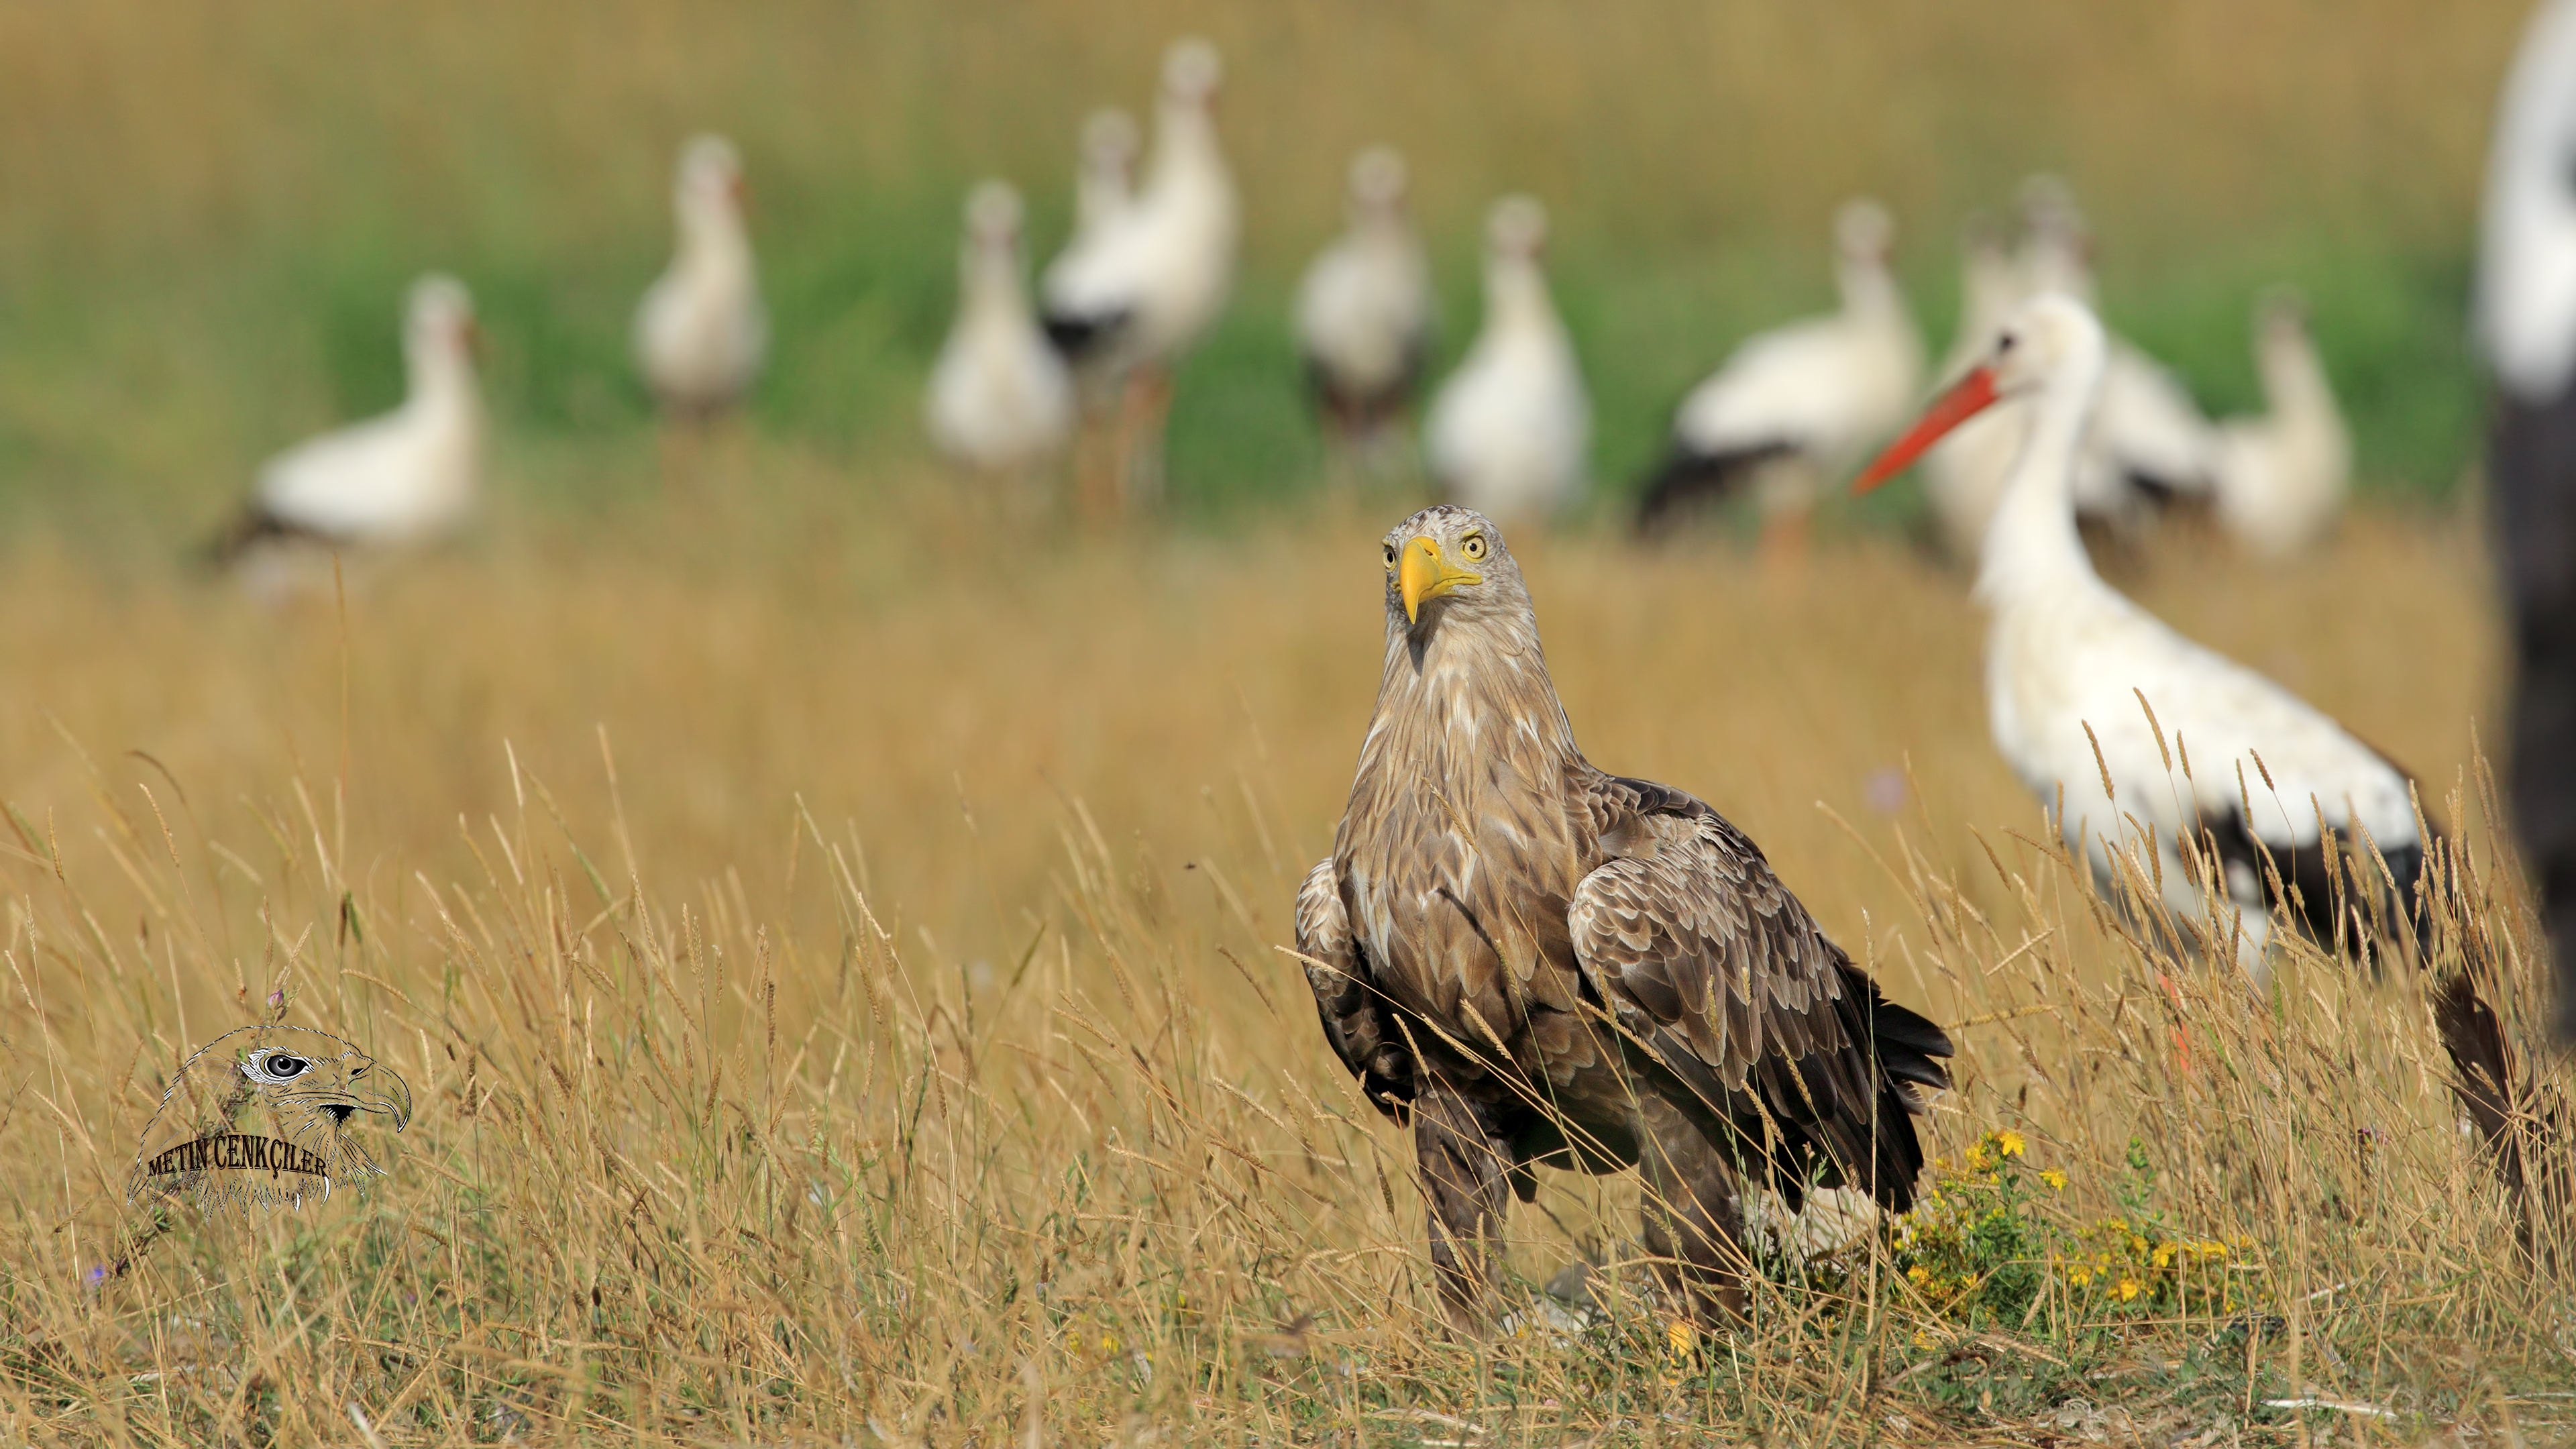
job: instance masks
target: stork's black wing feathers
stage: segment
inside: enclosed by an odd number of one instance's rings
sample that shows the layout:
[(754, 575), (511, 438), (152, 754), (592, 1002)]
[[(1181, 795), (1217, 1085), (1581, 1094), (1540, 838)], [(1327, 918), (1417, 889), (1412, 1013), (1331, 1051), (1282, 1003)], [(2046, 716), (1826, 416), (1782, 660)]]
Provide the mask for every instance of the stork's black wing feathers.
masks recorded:
[(1642, 484), (1634, 528), (1640, 538), (1657, 537), (1681, 523), (1691, 513), (1729, 497), (1741, 488), (1764, 463), (1794, 451), (1794, 446), (1785, 440), (1714, 452), (1702, 451), (1675, 439), (1663, 460)]
[(255, 499), (205, 546), (203, 556), (207, 563), (217, 567), (230, 565), (251, 548), (262, 543), (300, 541), (330, 545), (341, 542), (331, 536), (281, 517)]
[(1043, 314), (1042, 323), (1044, 332), (1057, 353), (1069, 362), (1080, 362), (1108, 348), (1132, 318), (1132, 308), (1120, 308), (1100, 313), (1078, 313), (1051, 308)]

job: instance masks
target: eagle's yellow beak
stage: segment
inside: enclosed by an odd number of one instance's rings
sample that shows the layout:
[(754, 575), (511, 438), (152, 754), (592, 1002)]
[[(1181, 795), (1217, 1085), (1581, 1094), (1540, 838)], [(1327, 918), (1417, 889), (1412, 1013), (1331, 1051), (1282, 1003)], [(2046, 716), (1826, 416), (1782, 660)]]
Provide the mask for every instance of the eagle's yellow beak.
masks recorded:
[(1402, 550), (1398, 572), (1399, 590), (1409, 622), (1417, 622), (1422, 601), (1447, 595), (1462, 585), (1482, 583), (1481, 575), (1446, 562), (1435, 540), (1426, 537), (1415, 537)]

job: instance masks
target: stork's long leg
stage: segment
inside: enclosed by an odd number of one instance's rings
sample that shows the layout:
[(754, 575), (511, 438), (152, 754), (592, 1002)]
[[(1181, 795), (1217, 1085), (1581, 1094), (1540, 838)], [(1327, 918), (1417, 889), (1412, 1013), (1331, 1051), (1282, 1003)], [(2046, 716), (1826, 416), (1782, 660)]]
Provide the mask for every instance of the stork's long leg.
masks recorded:
[(1680, 1108), (1658, 1096), (1648, 1095), (1639, 1104), (1642, 1167), (1645, 1180), (1644, 1239), (1668, 1293), (1685, 1314), (1703, 1324), (1742, 1314), (1745, 1300), (1743, 1281), (1749, 1265), (1739, 1237), (1741, 1219), (1734, 1168), (1721, 1151)]
[(1414, 1104), (1417, 1157), (1429, 1206), (1428, 1217), (1430, 1249), (1445, 1306), (1460, 1326), (1479, 1327), (1481, 1304), (1496, 1275), (1495, 1251), (1508, 1204), (1511, 1155), (1487, 1108), (1461, 1097), (1444, 1084), (1434, 1083)]
[(1126, 391), (1122, 417), (1118, 482), (1121, 507), (1131, 511), (1159, 506), (1164, 492), (1165, 438), (1174, 383), (1169, 367), (1160, 361), (1147, 361), (1134, 368)]

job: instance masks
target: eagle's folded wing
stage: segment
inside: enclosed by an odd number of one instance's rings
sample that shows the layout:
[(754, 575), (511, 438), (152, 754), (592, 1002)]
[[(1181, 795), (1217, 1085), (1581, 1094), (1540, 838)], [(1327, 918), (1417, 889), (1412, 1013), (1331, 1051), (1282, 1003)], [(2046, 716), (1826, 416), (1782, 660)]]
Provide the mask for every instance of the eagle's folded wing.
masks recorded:
[(1296, 943), (1327, 1039), (1377, 1109), (1401, 1124), (1416, 1093), (1413, 1059), (1383, 996), (1370, 979), (1340, 894), (1330, 858), (1315, 866), (1299, 890), (1296, 907)]
[[(1907, 1207), (1923, 1158), (1909, 1116), (1922, 1108), (1901, 1083), (1943, 1087), (1947, 1076), (1934, 1059), (1950, 1055), (1950, 1044), (1936, 1026), (1884, 999), (1776, 876), (1755, 846), (1712, 810), (1677, 793), (1648, 787), (1646, 810), (1619, 827), (1618, 855), (1583, 878), (1567, 912), (1578, 963), (1615, 1016), (1691, 1093), (1769, 1158), (1774, 1187), (1795, 1205), (1809, 1181), (1865, 1188), (1893, 1210)], [(1608, 781), (1604, 787), (1641, 795), (1629, 781)]]

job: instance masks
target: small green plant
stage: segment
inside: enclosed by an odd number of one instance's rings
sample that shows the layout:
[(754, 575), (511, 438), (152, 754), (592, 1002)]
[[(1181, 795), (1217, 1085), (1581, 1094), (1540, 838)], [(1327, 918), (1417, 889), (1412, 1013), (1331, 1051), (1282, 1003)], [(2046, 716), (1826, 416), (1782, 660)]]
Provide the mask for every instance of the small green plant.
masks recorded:
[[(1936, 1311), (1973, 1325), (1996, 1323), (2019, 1327), (2044, 1282), (2045, 1230), (2032, 1216), (2028, 1185), (2027, 1140), (2017, 1131), (2002, 1128), (1980, 1137), (1955, 1165), (1947, 1158), (1935, 1159), (1935, 1185), (1898, 1229), (1896, 1262), (1906, 1278)], [(2065, 1174), (2051, 1168), (2036, 1175), (2053, 1191), (2064, 1188)]]
[(2152, 1203), (2154, 1168), (2143, 1143), (2132, 1138), (2126, 1156), (2127, 1173), (2116, 1190), (2124, 1211), (2076, 1230), (2067, 1249), (2054, 1256), (2054, 1264), (2071, 1290), (2093, 1293), (2117, 1309), (2133, 1314), (2167, 1314), (2179, 1311), (2232, 1312), (2240, 1305), (2236, 1283), (2254, 1245), (2249, 1237), (2197, 1238), (2175, 1231)]
[[(1996, 1129), (1978, 1138), (1957, 1162), (1935, 1159), (1936, 1185), (1901, 1225), (1896, 1242), (1898, 1267), (1934, 1312), (1968, 1327), (2021, 1327), (2052, 1275), (2065, 1285), (2071, 1301), (2132, 1318), (2187, 1312), (2228, 1313), (2242, 1307), (2240, 1282), (2254, 1244), (2247, 1236), (2195, 1237), (2173, 1228), (2153, 1203), (2155, 1171), (2143, 1143), (2131, 1140), (2124, 1173), (2112, 1189), (2121, 1212), (2077, 1224), (2054, 1209), (2053, 1198), (2068, 1186), (2068, 1174), (2057, 1168), (2030, 1169), (2027, 1140), (2018, 1130)], [(2048, 1189), (2048, 1199), (2033, 1196), (2033, 1181)]]

